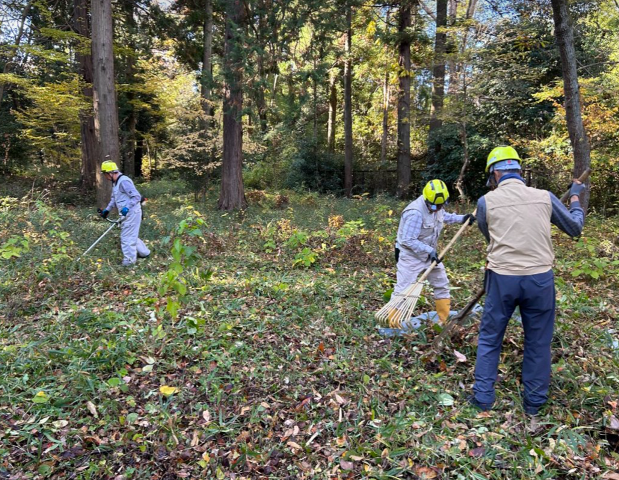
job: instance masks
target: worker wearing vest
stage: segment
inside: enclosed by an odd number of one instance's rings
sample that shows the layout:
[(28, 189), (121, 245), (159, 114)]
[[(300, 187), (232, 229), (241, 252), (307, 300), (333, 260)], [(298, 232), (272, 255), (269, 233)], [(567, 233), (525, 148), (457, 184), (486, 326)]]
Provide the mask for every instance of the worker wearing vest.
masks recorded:
[(438, 263), (428, 277), (429, 282), (433, 286), (436, 309), (440, 323), (444, 323), (448, 317), (450, 310), (450, 290), (445, 268), (437, 254), (437, 243), (444, 224), (463, 223), (467, 221), (473, 222), (475, 218), (472, 214), (461, 215), (445, 212), (443, 208), (448, 201), (449, 195), (448, 189), (443, 181), (436, 179), (427, 183), (423, 190), (422, 195), (408, 205), (403, 211), (398, 230), (396, 248), (397, 274), (397, 281), (393, 294), (400, 294), (416, 280), (420, 273), (424, 272), (434, 260)]
[(524, 354), (522, 368), (523, 398), (524, 412), (529, 415), (537, 415), (540, 408), (547, 401), (551, 368), (551, 343), (553, 334), (555, 311), (555, 290), (553, 270), (554, 253), (551, 238), (551, 223), (572, 237), (580, 235), (584, 224), (584, 213), (577, 198), (586, 187), (576, 180), (570, 190), (570, 211), (549, 191), (527, 187), (521, 176), (520, 158), (513, 147), (500, 146), (488, 155), (486, 171), (490, 173), (489, 184), (497, 188), (479, 199), (477, 211), (478, 226), (488, 241), (486, 279), (486, 301), (479, 332), (473, 393), (467, 401), (483, 410), (490, 410), (495, 400), (495, 386), (502, 343), (507, 324), (516, 306), (519, 306), (524, 332)]
[(113, 208), (117, 208), (120, 214), (125, 217), (121, 224), (121, 233), (120, 235), (123, 258), (122, 265), (127, 266), (135, 264), (137, 257), (144, 258), (149, 256), (150, 252), (142, 240), (139, 239), (139, 231), (142, 217), (141, 200), (142, 198), (131, 179), (120, 172), (114, 162), (110, 161), (106, 161), (102, 163), (101, 171), (107, 179), (113, 182), (113, 187), (111, 199), (108, 205), (100, 214), (105, 219)]

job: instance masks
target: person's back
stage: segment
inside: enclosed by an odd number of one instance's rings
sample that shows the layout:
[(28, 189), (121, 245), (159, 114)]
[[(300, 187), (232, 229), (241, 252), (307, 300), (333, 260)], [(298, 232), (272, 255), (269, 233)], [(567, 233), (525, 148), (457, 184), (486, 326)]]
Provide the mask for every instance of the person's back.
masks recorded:
[(554, 256), (551, 238), (551, 226), (552, 204), (548, 191), (528, 187), (519, 179), (513, 178), (502, 181), (497, 189), (485, 195), (486, 209), (486, 219), (490, 235), (490, 242), (488, 248), (488, 268), (500, 274), (513, 275), (529, 275), (548, 271), (553, 266)]
[(580, 207), (578, 195), (586, 188), (577, 181), (571, 186), (570, 211), (550, 192), (527, 187), (521, 175), (520, 157), (512, 147), (502, 146), (496, 148), (489, 154), (486, 169), (489, 173), (488, 186), (497, 188), (479, 199), (477, 213), (479, 229), (489, 242), (485, 282), (486, 300), (479, 330), (473, 394), (467, 399), (471, 404), (483, 410), (491, 409), (496, 399), (495, 386), (502, 343), (507, 325), (517, 305), (520, 310), (525, 339), (522, 371), (523, 405), (525, 413), (535, 416), (548, 399), (551, 368), (551, 344), (553, 335), (555, 312), (555, 294), (554, 275), (552, 269), (554, 258), (551, 236), (551, 223), (571, 236), (579, 235), (584, 224), (584, 213)]

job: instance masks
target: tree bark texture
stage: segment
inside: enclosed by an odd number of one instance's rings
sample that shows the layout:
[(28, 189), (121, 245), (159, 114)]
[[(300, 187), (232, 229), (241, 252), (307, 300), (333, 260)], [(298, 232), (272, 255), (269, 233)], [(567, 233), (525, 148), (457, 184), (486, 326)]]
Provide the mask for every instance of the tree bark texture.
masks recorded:
[[(383, 82), (383, 114), (382, 125), (381, 148), (381, 165), (386, 163), (388, 140), (388, 120), (390, 96), (390, 88), (389, 79), (390, 75), (389, 66), (388, 63), (385, 67), (385, 72)], [(387, 29), (389, 28), (390, 16), (390, 11), (388, 8), (386, 15), (386, 21)]]
[(442, 121), (441, 117), (444, 101), (445, 77), (445, 62), (446, 40), (447, 35), (445, 30), (447, 23), (447, 0), (436, 0), (436, 29), (434, 59), (432, 74), (433, 74), (431, 116), (429, 125), (428, 144), (428, 163), (433, 164), (436, 160), (435, 156), (440, 149), (440, 144), (438, 144), (435, 137), (442, 125)]
[(410, 85), (411, 53), (410, 49), (411, 43), (408, 30), (411, 28), (411, 4), (409, 0), (402, 0), (400, 6), (398, 23), (399, 43), (399, 80), (398, 103), (398, 129), (397, 127), (398, 141), (397, 182), (396, 197), (401, 198), (406, 197), (410, 188), (411, 172), (410, 139)]
[(333, 68), (330, 73), (329, 82), (329, 106), (327, 132), (327, 139), (328, 151), (332, 153), (335, 151), (335, 137), (336, 127), (337, 105), (337, 86), (338, 68)]
[(243, 99), (242, 85), (243, 75), (242, 29), (241, 25), (245, 18), (244, 6), (241, 0), (226, 0), (226, 16), (224, 62), (224, 77), (223, 122), (223, 153), (221, 187), (218, 208), (222, 210), (233, 210), (245, 208), (247, 204), (245, 199), (242, 173), (243, 151), (242, 153), (243, 139), (242, 119)]
[(210, 121), (213, 114), (213, 110), (211, 100), (211, 91), (213, 86), (212, 69), (212, 50), (213, 28), (213, 7), (212, 0), (205, 0), (205, 18), (204, 27), (203, 50), (203, 62), (201, 76), (201, 97), (203, 114), (205, 118), (204, 127), (207, 130), (210, 126)]
[[(130, 107), (127, 120), (127, 133), (123, 150), (124, 152), (123, 173), (132, 177), (136, 176), (135, 159), (137, 128), (137, 112), (134, 104), (135, 96), (133, 90), (129, 88), (127, 92), (127, 101)], [(137, 25), (134, 16), (135, 1), (129, 1), (124, 4), (125, 12), (125, 21), (128, 31), (128, 40), (127, 45), (130, 51), (126, 59), (126, 83), (131, 87), (136, 83), (135, 76), (135, 57), (136, 53), (135, 35), (137, 32)]]
[[(561, 59), (567, 126), (574, 157), (573, 177), (578, 178), (590, 165), (590, 144), (584, 126), (582, 118), (579, 88), (573, 32), (567, 0), (551, 0), (555, 27), (555, 35)], [(589, 199), (589, 189), (587, 189), (581, 199), (583, 209), (587, 210)]]
[(353, 143), (352, 120), (352, 38), (352, 8), (349, 4), (346, 14), (347, 30), (345, 45), (344, 84), (344, 123), (345, 145), (344, 172), (344, 188), (346, 197), (350, 197), (352, 193), (353, 181)]
[(111, 0), (92, 0), (91, 6), (92, 26), (92, 49), (94, 72), (93, 102), (95, 117), (95, 127), (100, 147), (100, 157), (97, 162), (97, 201), (99, 205), (104, 205), (108, 202), (111, 195), (111, 182), (107, 181), (100, 172), (100, 164), (107, 159), (119, 163), (120, 155), (118, 115), (114, 71), (113, 40), (113, 25)]
[[(93, 112), (90, 108), (80, 112), (81, 162), (80, 187), (85, 191), (94, 191), (96, 186), (97, 162), (100, 156), (98, 140), (95, 129), (95, 121)], [(77, 49), (76, 55), (82, 94), (93, 104), (93, 67), (92, 54), (82, 51), (82, 44)], [(73, 29), (84, 39), (90, 39), (90, 29), (88, 0), (75, 0), (73, 20), (74, 24)]]

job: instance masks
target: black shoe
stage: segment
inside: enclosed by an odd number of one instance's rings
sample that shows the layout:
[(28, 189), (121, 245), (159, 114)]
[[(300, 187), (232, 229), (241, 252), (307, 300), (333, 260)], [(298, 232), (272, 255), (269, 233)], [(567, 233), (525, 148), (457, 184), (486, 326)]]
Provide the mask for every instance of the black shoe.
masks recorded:
[(145, 259), (149, 258), (150, 254), (149, 254), (145, 256), (142, 256), (138, 255), (137, 257), (140, 259)]
[(473, 394), (470, 394), (466, 399), (466, 400), (469, 404), (482, 411), (487, 411), (491, 410), (493, 404), (491, 403), (484, 403), (478, 402)]
[(523, 408), (526, 415), (531, 416), (537, 416), (541, 407), (542, 406), (536, 406), (528, 405), (525, 403), (523, 403)]

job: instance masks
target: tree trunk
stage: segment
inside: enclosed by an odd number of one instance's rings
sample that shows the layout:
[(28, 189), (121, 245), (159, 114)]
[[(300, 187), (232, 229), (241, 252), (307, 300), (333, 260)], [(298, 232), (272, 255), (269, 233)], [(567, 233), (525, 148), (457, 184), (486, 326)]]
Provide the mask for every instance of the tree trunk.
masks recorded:
[(387, 151), (388, 141), (388, 119), (389, 111), (390, 93), (389, 76), (389, 72), (387, 71), (384, 76), (383, 89), (383, 114), (382, 125), (381, 148), (381, 163), (384, 165), (386, 162)]
[[(574, 160), (573, 177), (578, 178), (590, 165), (590, 144), (582, 121), (579, 88), (573, 34), (573, 30), (569, 13), (567, 0), (551, 0), (555, 27), (555, 35), (560, 54), (564, 87), (566, 118), (570, 140), (573, 150)], [(587, 189), (581, 198), (583, 210), (587, 210), (589, 199), (589, 190)]]
[(460, 201), (464, 202), (468, 199), (464, 190), (464, 177), (467, 169), (470, 162), (470, 158), (468, 148), (468, 136), (466, 120), (463, 120), (460, 126), (461, 130), (461, 140), (463, 148), (463, 152), (464, 160), (457, 180), (455, 186), (459, 193), (460, 197)]
[[(382, 125), (381, 148), (381, 164), (386, 164), (388, 137), (388, 120), (390, 96), (390, 91), (389, 76), (390, 78), (389, 63), (385, 67), (385, 71), (383, 83), (383, 114)], [(390, 11), (388, 8), (386, 15), (386, 31), (389, 27), (390, 15)]]
[(330, 73), (329, 84), (329, 107), (328, 122), (327, 139), (328, 151), (332, 153), (335, 151), (335, 138), (336, 126), (337, 104), (337, 80), (338, 68), (333, 68)]
[(409, 191), (411, 176), (410, 137), (410, 77), (411, 63), (410, 40), (408, 30), (411, 26), (411, 5), (410, 0), (402, 0), (400, 5), (398, 25), (399, 39), (399, 80), (398, 103), (398, 129), (397, 127), (398, 138), (397, 184), (396, 197), (401, 198), (406, 197)]
[(223, 148), (222, 173), (220, 196), (217, 207), (222, 210), (231, 210), (242, 209), (246, 207), (242, 175), (242, 164), (243, 160), (242, 149), (243, 139), (242, 120), (243, 98), (242, 86), (243, 76), (243, 64), (241, 38), (242, 30), (240, 25), (245, 17), (243, 4), (241, 0), (226, 0), (226, 16), (224, 62), (224, 79), (225, 77), (223, 108)]
[[(134, 177), (136, 172), (135, 167), (136, 136), (137, 118), (137, 112), (134, 104), (135, 96), (133, 91), (130, 87), (127, 92), (127, 101), (130, 108), (127, 120), (127, 132), (126, 141), (123, 149), (125, 153), (123, 168), (123, 173), (128, 175)], [(125, 21), (128, 31), (128, 41), (127, 45), (130, 52), (127, 56), (126, 61), (126, 82), (131, 87), (136, 83), (135, 76), (135, 57), (136, 53), (135, 36), (137, 33), (137, 25), (134, 16), (135, 1), (130, 1), (125, 3)]]
[(344, 84), (344, 113), (345, 147), (344, 172), (344, 188), (346, 197), (350, 197), (352, 193), (353, 181), (353, 146), (352, 123), (352, 54), (351, 50), (352, 44), (352, 8), (349, 4), (346, 14), (347, 30), (345, 45)]
[(100, 172), (100, 164), (107, 159), (119, 163), (120, 155), (118, 115), (115, 84), (113, 46), (113, 28), (111, 0), (92, 0), (92, 48), (94, 71), (94, 78), (93, 101), (95, 117), (95, 127), (100, 147), (100, 157), (97, 163), (97, 201), (99, 205), (105, 205), (109, 200), (111, 193), (111, 182), (107, 181)]
[(204, 129), (209, 129), (213, 110), (211, 100), (211, 92), (213, 80), (212, 77), (212, 50), (213, 28), (213, 9), (212, 0), (205, 0), (205, 20), (204, 24), (203, 55), (203, 62), (201, 76), (201, 97), (203, 114), (205, 118), (204, 123)]
[(442, 125), (442, 121), (441, 117), (444, 101), (445, 69), (446, 35), (445, 29), (447, 24), (447, 0), (437, 0), (436, 5), (436, 27), (435, 46), (433, 72), (432, 100), (428, 139), (428, 164), (434, 164), (436, 160), (436, 155), (440, 149), (440, 145), (435, 138)]
[[(83, 191), (94, 191), (96, 186), (97, 162), (100, 155), (99, 146), (95, 129), (95, 121), (93, 112), (90, 108), (80, 112), (81, 156), (81, 165), (80, 186)], [(92, 54), (81, 51), (84, 45), (80, 45), (76, 52), (76, 58), (78, 65), (82, 94), (89, 100), (91, 105), (93, 100), (93, 67)], [(75, 0), (73, 20), (75, 32), (85, 39), (91, 39), (87, 0)]]

